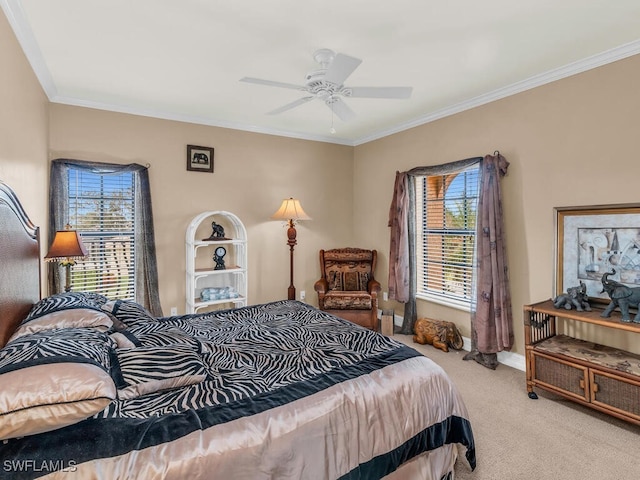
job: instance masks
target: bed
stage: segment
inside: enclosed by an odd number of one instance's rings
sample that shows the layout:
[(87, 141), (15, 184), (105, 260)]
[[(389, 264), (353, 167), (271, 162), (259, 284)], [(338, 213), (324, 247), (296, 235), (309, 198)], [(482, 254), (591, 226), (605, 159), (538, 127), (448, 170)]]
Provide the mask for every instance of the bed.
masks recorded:
[(438, 365), (405, 345), (297, 301), (287, 300), (210, 313), (156, 318), (138, 304), (86, 292), (69, 292), (40, 298), (40, 255), (38, 230), (27, 217), (13, 191), (0, 182), (0, 401), (0, 478), (163, 479), (452, 479), (459, 450), (473, 470), (476, 462), (473, 433), (465, 405), (454, 385)]

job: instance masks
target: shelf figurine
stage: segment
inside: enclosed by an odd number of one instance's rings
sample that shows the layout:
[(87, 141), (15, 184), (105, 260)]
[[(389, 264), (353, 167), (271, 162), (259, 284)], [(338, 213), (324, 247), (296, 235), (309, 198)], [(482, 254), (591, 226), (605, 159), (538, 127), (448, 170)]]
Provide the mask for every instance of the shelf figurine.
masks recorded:
[[(619, 307), (622, 314), (621, 322), (630, 323), (640, 323), (640, 287), (631, 288), (623, 284), (609, 279), (609, 275), (615, 275), (616, 270), (612, 268), (612, 272), (605, 272), (602, 276), (603, 293), (606, 292), (611, 301), (607, 308), (602, 312), (601, 317), (608, 318), (615, 309)], [(632, 320), (629, 311), (629, 307), (634, 307), (638, 309), (634, 318)]]
[(206, 239), (204, 239), (204, 241), (221, 240), (229, 240), (229, 239), (225, 237), (225, 231), (222, 225), (218, 224), (214, 221), (212, 223), (212, 233), (210, 237)]
[(216, 265), (215, 264), (214, 270), (224, 270), (226, 269), (225, 262), (223, 257), (224, 257), (226, 253), (226, 249), (224, 247), (220, 246), (215, 249), (213, 260), (214, 260)]
[(581, 281), (579, 286), (568, 288), (566, 293), (559, 295), (553, 299), (554, 307), (556, 308), (560, 308), (564, 307), (565, 309), (570, 310), (575, 307), (577, 311), (591, 311), (591, 308), (588, 302), (588, 296), (586, 292), (586, 285)]

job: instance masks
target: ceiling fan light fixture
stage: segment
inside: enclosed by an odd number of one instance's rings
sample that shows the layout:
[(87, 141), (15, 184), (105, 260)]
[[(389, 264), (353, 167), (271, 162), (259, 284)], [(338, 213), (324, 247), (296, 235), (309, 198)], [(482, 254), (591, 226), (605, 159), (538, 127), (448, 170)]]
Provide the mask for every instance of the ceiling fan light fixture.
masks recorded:
[(343, 121), (348, 121), (355, 117), (355, 114), (341, 98), (382, 98), (393, 99), (410, 98), (412, 87), (345, 87), (344, 83), (360, 64), (363, 60), (340, 53), (336, 53), (329, 49), (320, 49), (313, 53), (314, 60), (319, 63), (321, 68), (310, 72), (305, 77), (305, 85), (298, 85), (249, 77), (244, 77), (240, 81), (268, 86), (299, 90), (310, 95), (268, 112), (269, 115), (279, 114), (315, 99), (323, 100), (328, 107)]

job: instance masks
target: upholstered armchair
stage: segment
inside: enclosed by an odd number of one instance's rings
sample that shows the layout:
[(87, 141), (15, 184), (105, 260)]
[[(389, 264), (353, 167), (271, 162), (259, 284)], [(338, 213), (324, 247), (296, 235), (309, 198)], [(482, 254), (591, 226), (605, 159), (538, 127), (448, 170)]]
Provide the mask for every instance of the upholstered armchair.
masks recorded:
[(320, 309), (370, 329), (377, 330), (378, 326), (378, 295), (381, 290), (380, 283), (373, 278), (377, 259), (377, 251), (357, 248), (342, 248), (329, 250), (320, 250), (319, 254), (321, 273), (321, 278), (316, 282), (314, 287), (318, 295)]

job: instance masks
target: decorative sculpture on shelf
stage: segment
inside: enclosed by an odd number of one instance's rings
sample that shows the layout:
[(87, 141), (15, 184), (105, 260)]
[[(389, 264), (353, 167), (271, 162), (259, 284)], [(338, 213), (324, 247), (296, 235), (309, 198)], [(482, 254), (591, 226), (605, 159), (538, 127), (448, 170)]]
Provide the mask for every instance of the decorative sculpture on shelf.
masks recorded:
[(205, 241), (218, 240), (227, 240), (229, 239), (225, 237), (225, 229), (214, 221), (212, 223), (212, 233), (210, 237), (206, 239), (203, 240)]
[[(615, 309), (619, 307), (622, 314), (621, 320), (626, 323), (634, 322), (635, 323), (640, 323), (640, 310), (638, 307), (640, 302), (640, 287), (632, 288), (621, 283), (609, 279), (609, 275), (615, 275), (616, 271), (612, 268), (612, 272), (605, 272), (602, 276), (602, 282), (603, 288), (602, 293), (606, 293), (610, 297), (611, 301), (607, 308), (602, 312), (601, 317), (608, 318)], [(638, 308), (638, 312), (632, 320), (629, 314), (629, 306)]]
[(215, 264), (214, 270), (225, 270), (226, 268), (224, 258), (223, 258), (226, 254), (226, 250), (224, 247), (220, 246), (215, 249), (213, 260), (214, 260), (216, 265)]
[(577, 311), (591, 311), (591, 308), (588, 302), (588, 296), (586, 292), (586, 285), (580, 281), (580, 285), (575, 287), (569, 287), (566, 293), (559, 295), (553, 299), (555, 309), (564, 307), (565, 309), (570, 310), (575, 307)]

